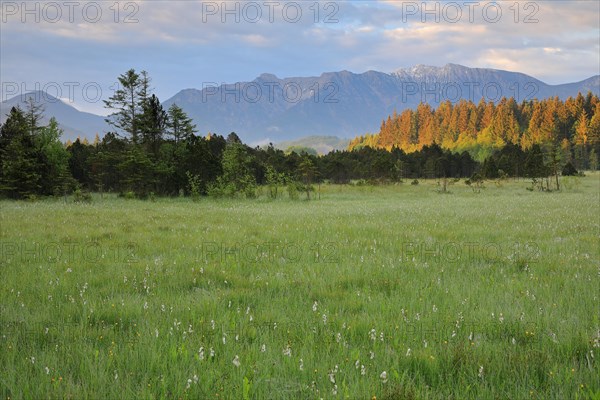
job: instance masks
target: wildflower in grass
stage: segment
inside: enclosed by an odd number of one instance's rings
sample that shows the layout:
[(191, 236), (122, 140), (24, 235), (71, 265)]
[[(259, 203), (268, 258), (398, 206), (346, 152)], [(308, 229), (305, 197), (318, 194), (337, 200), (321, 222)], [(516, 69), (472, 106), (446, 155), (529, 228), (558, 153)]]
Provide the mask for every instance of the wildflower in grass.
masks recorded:
[(432, 309), (435, 314), (438, 310), (438, 309), (435, 304), (434, 304), (432, 308)]
[(240, 360), (239, 359), (238, 355), (236, 355), (233, 360), (232, 362), (235, 367), (239, 367), (241, 364)]
[(159, 331), (156, 327), (155, 332), (155, 336), (157, 339), (159, 335)]
[(204, 360), (205, 355), (204, 348), (205, 347), (200, 347), (198, 354), (198, 356), (200, 360)]
[(512, 345), (516, 345), (516, 341), (514, 337), (511, 339), (511, 341)]
[(380, 332), (380, 341), (383, 342), (384, 340), (384, 333), (382, 332)]
[(148, 308), (148, 304), (146, 301), (143, 306), (144, 310), (147, 310)]
[(336, 341), (338, 344), (341, 340), (341, 333), (338, 332), (336, 335)]
[(30, 357), (30, 360), (32, 364), (35, 364), (35, 359), (36, 361), (35, 357)]
[(318, 308), (318, 303), (319, 302), (315, 301), (312, 306), (313, 313), (314, 312), (316, 312)]
[(499, 320), (500, 323), (503, 323), (504, 322), (504, 318), (503, 313), (500, 313)]
[(302, 357), (299, 361), (299, 370), (302, 371), (304, 370), (304, 365)]
[(264, 344), (262, 344), (260, 348), (260, 351), (264, 353), (265, 351), (266, 353), (266, 345)]
[(283, 349), (283, 355), (286, 356), (291, 357), (292, 351), (290, 346), (288, 342), (287, 347)]
[(375, 341), (376, 339), (376, 331), (375, 329), (371, 329), (369, 333), (369, 336), (371, 341)]
[(215, 321), (213, 320), (211, 320), (211, 329), (214, 330), (215, 328)]
[(370, 353), (369, 356), (371, 360), (375, 358), (375, 353), (372, 351), (368, 352)]
[(362, 376), (366, 375), (366, 369), (364, 365), (361, 365), (361, 369), (360, 367), (361, 373), (360, 371), (361, 375)]
[(380, 378), (383, 384), (387, 383), (388, 379), (387, 373), (388, 372), (384, 371), (380, 374)]
[(326, 325), (327, 323), (327, 315), (325, 314), (322, 315), (323, 324)]
[(223, 344), (225, 345), (226, 343), (226, 334), (223, 334), (222, 339)]
[(427, 340), (423, 340), (424, 349), (425, 348), (429, 347), (428, 346), (428, 344)]
[(485, 367), (481, 366), (480, 365), (478, 373), (478, 377), (482, 379), (484, 378), (484, 368)]
[(412, 351), (411, 352), (411, 348), (408, 348), (406, 353), (406, 357), (409, 357), (410, 356)]
[(328, 374), (329, 380), (332, 384), (335, 384), (336, 382), (335, 377), (335, 373), (332, 371), (331, 370)]
[(49, 375), (50, 370), (49, 367), (46, 366), (45, 369), (46, 374)]
[(72, 269), (71, 268), (67, 268), (66, 273), (71, 273), (72, 271)]
[(210, 357), (211, 359), (215, 357), (215, 352), (213, 348), (211, 347), (209, 350)]
[(118, 375), (117, 370), (114, 370), (114, 380), (117, 381), (118, 379)]
[(357, 359), (355, 363), (355, 367), (357, 370), (360, 366), (360, 361)]
[(332, 393), (335, 397), (337, 394), (337, 392), (338, 388), (336, 384), (335, 383), (332, 389)]

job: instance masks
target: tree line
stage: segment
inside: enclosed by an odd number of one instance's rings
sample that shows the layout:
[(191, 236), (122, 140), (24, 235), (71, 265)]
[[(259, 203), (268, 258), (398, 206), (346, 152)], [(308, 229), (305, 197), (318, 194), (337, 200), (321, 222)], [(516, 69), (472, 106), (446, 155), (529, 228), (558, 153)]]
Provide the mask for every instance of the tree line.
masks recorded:
[(479, 161), (483, 161), (507, 145), (516, 146), (525, 151), (530, 151), (536, 144), (546, 151), (551, 148), (557, 148), (563, 163), (572, 163), (576, 169), (597, 169), (600, 152), (600, 99), (589, 91), (585, 96), (580, 93), (575, 97), (570, 97), (564, 102), (557, 97), (540, 100), (523, 101), (520, 105), (512, 98), (503, 98), (496, 104), (482, 99), (478, 104), (471, 101), (462, 100), (455, 104), (447, 100), (436, 109), (427, 104), (420, 104), (415, 111), (408, 109), (399, 114), (395, 113), (382, 122), (380, 130), (377, 134), (369, 134), (357, 137), (350, 143), (349, 150), (365, 147), (388, 149), (399, 148), (408, 153), (436, 143), (445, 149), (456, 152), (468, 151)]
[[(61, 131), (56, 120), (51, 118), (49, 125), (41, 125), (44, 110), (29, 97), (24, 108), (13, 107), (0, 129), (0, 196), (18, 198), (91, 192), (112, 192), (127, 196), (142, 198), (159, 195), (169, 196), (188, 195), (197, 198), (203, 195), (218, 197), (242, 196), (252, 198), (264, 189), (271, 198), (282, 196), (285, 192), (292, 198), (314, 195), (315, 186), (324, 181), (341, 184), (359, 180), (369, 183), (399, 182), (424, 178), (496, 178), (500, 176), (550, 176), (565, 163), (555, 162), (563, 156), (549, 157), (537, 143), (526, 149), (509, 143), (498, 149), (481, 163), (476, 161), (468, 150), (457, 152), (433, 142), (408, 151), (399, 146), (353, 145), (351, 150), (337, 151), (321, 156), (307, 152), (285, 152), (271, 145), (261, 148), (248, 146), (233, 132), (226, 136), (214, 134), (199, 136), (195, 125), (182, 109), (175, 104), (165, 110), (156, 95), (152, 94), (150, 78), (146, 72), (138, 73), (133, 69), (119, 76), (120, 88), (104, 103), (113, 112), (106, 120), (115, 129), (92, 143), (78, 140), (65, 146), (60, 140)], [(591, 98), (589, 106), (597, 106), (597, 98)], [(583, 108), (588, 100), (583, 99)]]

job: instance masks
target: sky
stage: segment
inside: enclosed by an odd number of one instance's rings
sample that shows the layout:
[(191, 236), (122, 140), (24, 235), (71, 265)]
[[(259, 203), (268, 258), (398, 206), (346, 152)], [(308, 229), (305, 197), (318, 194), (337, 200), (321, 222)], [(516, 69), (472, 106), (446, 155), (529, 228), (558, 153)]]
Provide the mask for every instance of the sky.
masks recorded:
[(419, 64), (442, 66), (449, 63), (522, 72), (551, 84), (575, 82), (600, 74), (600, 2), (594, 1), (384, 1), (155, 1), (0, 1), (0, 100), (39, 89), (71, 102), (77, 109), (107, 115), (102, 102), (112, 94), (119, 75), (132, 68), (149, 72), (155, 95), (164, 101), (183, 89), (252, 80), (263, 73), (272, 73), (280, 78), (289, 77), (318, 76), (325, 72), (348, 70), (357, 73), (373, 70), (389, 72)]

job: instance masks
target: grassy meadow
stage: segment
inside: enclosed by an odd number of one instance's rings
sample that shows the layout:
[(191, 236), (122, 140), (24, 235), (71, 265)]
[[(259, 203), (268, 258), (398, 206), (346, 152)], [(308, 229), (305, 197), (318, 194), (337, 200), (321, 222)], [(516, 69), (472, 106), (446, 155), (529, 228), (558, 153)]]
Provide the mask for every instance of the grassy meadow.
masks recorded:
[(5, 399), (38, 398), (100, 399), (142, 398), (237, 399), (600, 399), (600, 285), (599, 254), (600, 174), (570, 179), (562, 192), (547, 193), (527, 191), (528, 181), (489, 183), (477, 194), (461, 181), (449, 187), (452, 194), (438, 194), (435, 181), (387, 186), (321, 186), (321, 200), (257, 199), (162, 199), (143, 201), (96, 195), (90, 204), (73, 203), (72, 199), (48, 199), (35, 202), (0, 201), (0, 397)]

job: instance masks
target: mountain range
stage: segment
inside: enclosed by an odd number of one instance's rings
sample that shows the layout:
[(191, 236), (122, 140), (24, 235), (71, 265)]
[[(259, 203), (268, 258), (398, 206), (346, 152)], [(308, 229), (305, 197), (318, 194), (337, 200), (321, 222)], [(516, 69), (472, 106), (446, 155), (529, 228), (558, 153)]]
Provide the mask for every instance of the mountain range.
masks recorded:
[[(535, 98), (539, 99), (557, 96), (563, 100), (580, 92), (600, 94), (600, 74), (579, 82), (556, 85), (550, 85), (526, 74), (493, 69), (471, 68), (455, 64), (449, 64), (443, 67), (419, 65), (389, 73), (370, 71), (358, 74), (347, 71), (324, 73), (318, 77), (279, 78), (271, 74), (263, 74), (252, 81), (229, 84), (204, 84), (202, 89), (184, 89), (162, 103), (165, 109), (175, 102), (193, 118), (200, 134), (211, 132), (225, 135), (234, 130), (246, 143), (256, 144), (292, 141), (308, 136), (334, 136), (346, 139), (369, 132), (377, 132), (382, 120), (395, 111), (400, 112), (406, 108), (415, 108), (422, 100), (435, 107), (447, 99), (454, 103), (462, 99), (478, 102), (482, 98), (489, 101), (496, 101), (503, 97), (515, 97), (518, 102)], [(102, 136), (109, 128), (104, 121), (104, 117), (79, 111), (67, 104), (44, 93), (33, 93), (45, 101), (45, 116), (55, 116), (65, 132), (65, 140), (80, 136), (92, 140), (97, 132)], [(0, 103), (1, 123), (12, 106), (24, 101), (22, 95)]]

